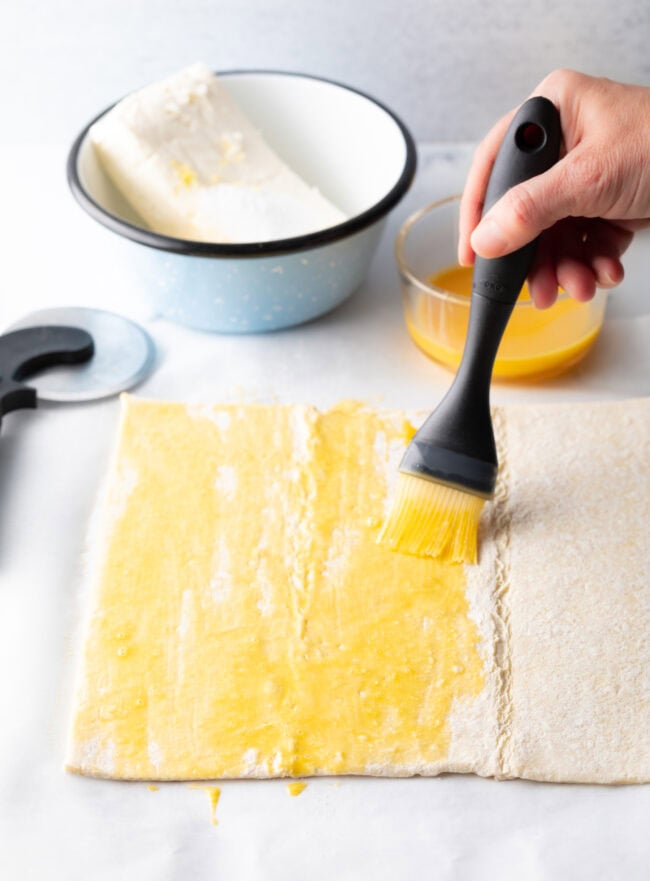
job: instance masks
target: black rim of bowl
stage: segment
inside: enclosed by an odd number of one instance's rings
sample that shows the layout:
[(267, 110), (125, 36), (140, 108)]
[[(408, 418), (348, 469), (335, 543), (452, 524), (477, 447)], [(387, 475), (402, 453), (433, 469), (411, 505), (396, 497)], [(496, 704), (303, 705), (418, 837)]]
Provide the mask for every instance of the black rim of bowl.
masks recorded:
[(376, 203), (361, 213), (337, 225), (301, 236), (256, 243), (225, 244), (188, 240), (167, 236), (131, 223), (110, 213), (91, 197), (81, 182), (78, 167), (80, 149), (91, 127), (116, 104), (109, 106), (88, 123), (75, 140), (68, 155), (67, 166), (68, 183), (75, 198), (90, 216), (112, 231), (135, 242), (157, 249), (185, 255), (212, 257), (272, 256), (293, 253), (323, 246), (348, 237), (370, 226), (387, 214), (402, 198), (410, 186), (414, 177), (417, 163), (415, 143), (411, 134), (399, 117), (383, 103), (364, 92), (337, 81), (304, 73), (276, 70), (243, 69), (216, 72), (216, 76), (225, 77), (236, 75), (261, 74), (278, 75), (320, 81), (359, 95), (382, 109), (398, 126), (405, 143), (406, 156), (402, 172), (393, 187)]

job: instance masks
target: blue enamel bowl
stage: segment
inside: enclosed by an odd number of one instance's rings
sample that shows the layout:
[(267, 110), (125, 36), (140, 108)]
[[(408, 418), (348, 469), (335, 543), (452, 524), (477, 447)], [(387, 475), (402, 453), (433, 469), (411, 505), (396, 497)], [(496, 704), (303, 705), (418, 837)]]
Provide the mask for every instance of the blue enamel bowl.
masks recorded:
[(302, 236), (273, 241), (232, 244), (207, 243), (169, 237), (145, 227), (106, 176), (96, 158), (88, 134), (94, 118), (73, 143), (68, 160), (68, 180), (75, 198), (92, 218), (131, 242), (129, 266), (138, 278), (138, 285), (157, 314), (196, 328), (227, 333), (265, 332), (300, 324), (328, 312), (349, 297), (365, 277), (389, 212), (402, 198), (412, 182), (416, 166), (415, 142), (406, 127), (391, 110), (367, 95), (342, 84), (302, 74), (268, 71), (235, 71), (218, 73), (239, 105), (285, 162), (347, 214), (346, 222)]

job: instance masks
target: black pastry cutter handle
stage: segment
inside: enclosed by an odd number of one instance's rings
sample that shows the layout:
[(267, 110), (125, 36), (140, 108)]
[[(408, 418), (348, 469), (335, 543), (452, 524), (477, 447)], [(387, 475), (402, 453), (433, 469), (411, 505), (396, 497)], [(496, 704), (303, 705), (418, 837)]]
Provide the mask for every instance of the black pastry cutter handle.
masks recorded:
[(0, 425), (4, 415), (14, 410), (25, 408), (35, 408), (37, 404), (37, 391), (24, 383), (23, 380), (43, 369), (53, 366), (83, 363), (89, 360), (94, 352), (94, 343), (90, 334), (78, 328), (66, 326), (40, 326), (13, 331), (0, 336)]

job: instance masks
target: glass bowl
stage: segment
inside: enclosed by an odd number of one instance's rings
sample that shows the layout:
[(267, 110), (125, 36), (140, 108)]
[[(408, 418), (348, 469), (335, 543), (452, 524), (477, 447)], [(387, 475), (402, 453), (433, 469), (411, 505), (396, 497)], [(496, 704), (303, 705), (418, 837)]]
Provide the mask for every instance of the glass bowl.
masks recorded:
[[(452, 292), (431, 282), (431, 278), (457, 266), (458, 220), (460, 196), (455, 195), (426, 206), (409, 217), (402, 226), (396, 239), (395, 250), (403, 296), (406, 325), (413, 340), (430, 357), (454, 371), (460, 362), (469, 318), (469, 296)], [(607, 296), (601, 289), (589, 303), (579, 303), (561, 291), (555, 306), (545, 310), (535, 309), (525, 287), (514, 309), (497, 354), (493, 377), (502, 380), (547, 377), (564, 371), (582, 359), (595, 341), (603, 322)]]

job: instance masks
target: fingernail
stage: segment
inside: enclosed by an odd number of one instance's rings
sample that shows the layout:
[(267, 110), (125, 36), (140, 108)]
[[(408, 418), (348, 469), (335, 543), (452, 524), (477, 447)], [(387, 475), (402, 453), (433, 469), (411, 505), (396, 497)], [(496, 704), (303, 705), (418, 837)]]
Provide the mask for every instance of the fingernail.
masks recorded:
[(612, 274), (606, 270), (601, 270), (601, 272), (596, 274), (597, 282), (597, 287), (598, 287), (604, 290), (608, 290), (617, 286), (620, 282), (614, 278)]
[(471, 245), (475, 252), (489, 258), (498, 257), (507, 252), (508, 242), (499, 224), (492, 218), (487, 216), (474, 231), (471, 237)]
[(616, 282), (613, 277), (609, 273), (605, 272), (603, 276), (604, 285), (609, 288), (616, 286)]

